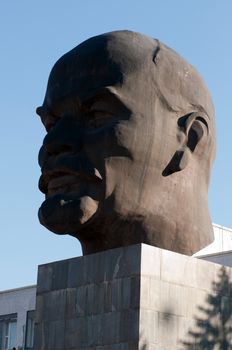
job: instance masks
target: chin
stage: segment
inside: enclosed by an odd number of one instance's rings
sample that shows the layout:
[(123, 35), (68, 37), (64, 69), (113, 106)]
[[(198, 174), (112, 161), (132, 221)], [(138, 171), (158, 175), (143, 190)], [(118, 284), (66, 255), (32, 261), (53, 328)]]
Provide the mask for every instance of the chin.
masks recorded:
[(71, 195), (62, 195), (60, 194), (49, 197), (44, 201), (39, 209), (38, 215), (40, 223), (48, 229), (53, 232), (57, 234), (69, 234), (73, 235), (78, 231), (84, 227), (88, 225), (89, 221), (96, 215), (98, 209), (99, 203), (88, 196), (78, 197)]

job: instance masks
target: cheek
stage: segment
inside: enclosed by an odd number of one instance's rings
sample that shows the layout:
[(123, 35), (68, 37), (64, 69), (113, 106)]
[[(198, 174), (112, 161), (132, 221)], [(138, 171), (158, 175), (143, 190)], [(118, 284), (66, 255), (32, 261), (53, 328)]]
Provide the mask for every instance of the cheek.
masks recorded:
[(137, 135), (137, 130), (136, 123), (132, 120), (128, 121), (126, 121), (119, 123), (115, 129), (115, 134), (117, 138), (118, 142), (119, 145), (120, 143), (120, 146), (129, 150), (130, 150), (131, 156), (132, 158), (134, 155), (134, 151), (136, 143)]
[(135, 120), (123, 121), (108, 128), (101, 129), (97, 131), (88, 134), (88, 138), (86, 138), (85, 148), (89, 158), (93, 161), (95, 165), (100, 166), (104, 173), (105, 181), (105, 199), (114, 193), (115, 201), (119, 203), (124, 202), (123, 206), (133, 202), (138, 203), (140, 197), (143, 190), (147, 170), (150, 166), (151, 156), (151, 152), (153, 145), (154, 137), (151, 137), (153, 130), (149, 127), (146, 119), (141, 117)]
[(137, 166), (137, 163), (130, 159), (125, 157), (113, 157), (106, 159), (105, 166), (106, 181), (105, 182), (105, 199), (111, 198), (113, 201), (114, 212), (120, 213), (124, 216), (133, 214), (134, 211), (137, 206), (140, 205), (140, 200), (143, 190), (143, 185), (139, 184), (142, 179), (141, 172), (141, 168)]
[(93, 157), (96, 159), (106, 159), (110, 157), (125, 157), (132, 158), (132, 152), (133, 148), (131, 146), (130, 128), (122, 123), (117, 123), (119, 124), (112, 125), (108, 127), (102, 128), (96, 131), (86, 133), (85, 141), (84, 144), (84, 148), (86, 152), (91, 158)]
[(86, 135), (84, 147), (87, 156), (100, 172), (103, 176), (105, 184), (105, 198), (107, 198), (114, 192), (116, 188), (121, 188), (121, 191), (127, 181), (127, 178), (130, 177), (129, 171), (133, 169), (133, 151), (130, 140), (131, 140), (130, 134), (130, 129), (126, 123), (118, 123), (109, 127), (100, 129), (94, 132), (90, 132)]
[[(136, 118), (132, 118), (126, 121), (122, 121), (115, 126), (108, 136), (110, 139), (109, 144), (111, 149), (113, 149), (113, 145), (117, 145), (117, 151), (115, 155), (121, 156), (126, 156), (130, 159), (134, 161), (138, 160), (144, 153), (144, 146), (146, 147), (143, 136), (146, 134), (147, 122), (146, 120), (138, 120), (137, 115)], [(123, 151), (120, 155), (119, 150)], [(147, 140), (146, 136), (145, 137)]]
[(141, 115), (137, 115), (128, 122), (129, 123), (120, 124), (117, 130), (118, 140), (120, 140), (120, 145), (127, 149), (130, 153), (133, 163), (137, 163), (137, 166), (144, 166), (144, 163), (148, 162), (155, 138), (155, 132), (153, 123), (149, 123), (149, 118), (145, 117)]

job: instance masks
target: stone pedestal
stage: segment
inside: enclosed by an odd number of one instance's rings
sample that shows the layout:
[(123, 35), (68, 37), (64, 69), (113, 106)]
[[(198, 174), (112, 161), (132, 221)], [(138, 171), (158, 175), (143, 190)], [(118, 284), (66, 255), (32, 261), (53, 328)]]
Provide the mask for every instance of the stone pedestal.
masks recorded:
[(217, 295), (217, 300), (224, 305), (232, 305), (232, 288), (226, 286), (220, 289), (220, 283), (213, 286), (213, 282), (219, 281), (223, 274), (230, 280), (231, 270), (212, 263), (185, 256), (150, 246), (142, 244), (107, 251), (87, 256), (65, 260), (39, 266), (37, 293), (35, 350), (88, 350), (92, 349), (101, 350), (175, 350), (196, 349), (191, 344), (198, 341), (197, 335), (191, 335), (188, 331), (193, 330), (198, 331), (197, 320), (203, 323), (206, 333), (209, 321), (207, 313), (198, 307), (215, 307), (209, 304), (209, 296)]

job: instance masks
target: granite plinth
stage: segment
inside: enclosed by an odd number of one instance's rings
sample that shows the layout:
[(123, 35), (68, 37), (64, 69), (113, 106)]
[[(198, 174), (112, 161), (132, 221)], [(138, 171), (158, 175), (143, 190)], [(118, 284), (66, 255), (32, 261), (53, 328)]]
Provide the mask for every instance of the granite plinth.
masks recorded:
[[(189, 349), (186, 344), (193, 341), (190, 331), (196, 327), (197, 317), (206, 317), (198, 307), (207, 306), (208, 296), (212, 294), (212, 286), (218, 279), (222, 267), (216, 264), (142, 244), (110, 250), (99, 253), (52, 263), (39, 266), (37, 292), (35, 350), (88, 350), (92, 349), (101, 350), (181, 350)], [(232, 291), (229, 287), (221, 290), (218, 286), (218, 298), (222, 301), (228, 300), (232, 303)], [(232, 275), (231, 268), (223, 268), (229, 280)], [(213, 294), (217, 293), (217, 284), (214, 284)]]

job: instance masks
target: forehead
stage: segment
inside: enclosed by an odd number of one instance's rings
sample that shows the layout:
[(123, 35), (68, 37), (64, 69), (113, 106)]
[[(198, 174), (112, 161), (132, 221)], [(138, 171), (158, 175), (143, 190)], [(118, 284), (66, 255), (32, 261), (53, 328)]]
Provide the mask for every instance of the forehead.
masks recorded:
[(57, 62), (51, 73), (49, 78), (46, 96), (47, 99), (54, 101), (76, 92), (80, 98), (84, 98), (91, 91), (98, 90), (105, 86), (114, 86), (120, 84), (121, 80), (121, 76), (120, 71), (117, 66), (107, 61), (106, 57), (95, 57), (91, 55), (91, 61), (85, 51), (84, 54), (80, 53), (77, 57), (72, 57), (72, 55), (64, 57), (61, 61)]
[(164, 102), (168, 109), (180, 112), (186, 112), (190, 109), (201, 107), (208, 112), (210, 116), (214, 114), (212, 102), (208, 90), (205, 86), (203, 81), (194, 68), (175, 52), (158, 41), (137, 33), (123, 31), (109, 33), (88, 39), (60, 58), (52, 69), (49, 79), (44, 104), (48, 105), (53, 104), (57, 101), (61, 102), (63, 98), (75, 96), (82, 100), (107, 86), (115, 87), (115, 88), (123, 86), (123, 93), (136, 95), (135, 99), (140, 100), (147, 95), (147, 90), (153, 91), (152, 98), (159, 99)]
[(152, 54), (155, 43), (154, 39), (145, 39), (131, 33), (121, 33), (117, 35), (101, 35), (90, 39), (79, 45), (59, 59), (53, 68), (50, 75), (45, 99), (46, 101), (60, 99), (74, 92), (77, 93), (80, 98), (84, 98), (89, 93), (107, 86), (121, 86), (125, 81), (130, 76), (135, 72), (141, 72), (144, 65), (148, 67), (148, 62), (152, 63)]

